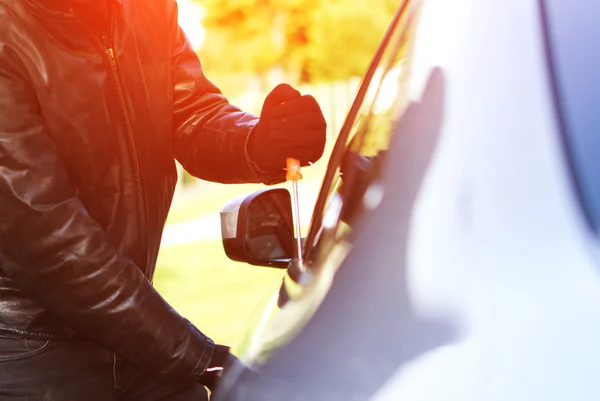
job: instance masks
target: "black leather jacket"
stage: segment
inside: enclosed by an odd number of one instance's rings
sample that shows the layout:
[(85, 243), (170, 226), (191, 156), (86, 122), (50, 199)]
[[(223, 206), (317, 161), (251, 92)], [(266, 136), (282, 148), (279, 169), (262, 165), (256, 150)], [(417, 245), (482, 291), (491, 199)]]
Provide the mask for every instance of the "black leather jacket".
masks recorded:
[(176, 0), (116, 0), (111, 8), (109, 29), (98, 35), (82, 22), (70, 0), (0, 0), (0, 331), (31, 337), (67, 340), (78, 336), (93, 340), (168, 383), (185, 384), (193, 382), (204, 372), (214, 350), (214, 343), (168, 305), (151, 284), (163, 228), (176, 182), (175, 158), (191, 173), (203, 179), (229, 183), (274, 182), (276, 178), (257, 175), (246, 155), (246, 141), (258, 118), (231, 106), (215, 86), (204, 77), (199, 60), (177, 24)]

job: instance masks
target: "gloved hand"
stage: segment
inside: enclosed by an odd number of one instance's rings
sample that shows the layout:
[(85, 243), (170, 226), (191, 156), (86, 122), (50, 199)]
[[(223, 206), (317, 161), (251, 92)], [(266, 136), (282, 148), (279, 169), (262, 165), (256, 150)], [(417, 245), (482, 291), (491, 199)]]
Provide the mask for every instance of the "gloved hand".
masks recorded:
[(266, 98), (264, 102), (259, 121), (249, 139), (248, 150), (250, 159), (257, 165), (260, 170), (270, 172), (284, 169), (286, 165), (286, 158), (291, 157), (299, 160), (303, 166), (316, 162), (323, 155), (326, 139), (326, 122), (319, 106), (315, 99), (309, 95), (301, 96), (300, 92), (285, 83), (274, 88)]
[(211, 392), (214, 392), (218, 384), (220, 379), (230, 366), (234, 364), (237, 358), (229, 352), (230, 348), (222, 345), (216, 345), (214, 353), (210, 363), (204, 374), (201, 375), (199, 379), (199, 383), (207, 387)]

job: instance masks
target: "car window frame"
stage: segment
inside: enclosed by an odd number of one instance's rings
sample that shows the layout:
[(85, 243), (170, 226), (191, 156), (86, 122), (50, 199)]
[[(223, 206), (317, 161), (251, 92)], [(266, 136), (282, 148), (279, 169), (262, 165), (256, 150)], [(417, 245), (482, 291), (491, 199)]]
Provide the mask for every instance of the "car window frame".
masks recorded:
[(328, 164), (313, 211), (308, 233), (304, 242), (303, 257), (304, 260), (311, 260), (318, 243), (316, 240), (323, 224), (324, 211), (329, 197), (329, 189), (332, 183), (335, 178), (335, 174), (343, 159), (348, 148), (352, 144), (347, 143), (357, 117), (363, 105), (370, 86), (381, 64), (382, 59), (386, 51), (398, 28), (414, 0), (403, 0), (396, 12), (386, 31), (358, 89), (354, 100), (341, 128), (328, 163)]

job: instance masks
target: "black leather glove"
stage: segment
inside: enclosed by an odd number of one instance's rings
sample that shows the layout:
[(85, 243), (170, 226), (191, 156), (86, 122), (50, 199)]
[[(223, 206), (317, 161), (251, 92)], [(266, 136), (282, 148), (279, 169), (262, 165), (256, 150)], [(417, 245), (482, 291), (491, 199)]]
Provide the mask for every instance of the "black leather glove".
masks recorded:
[(286, 169), (286, 158), (291, 157), (299, 160), (303, 166), (316, 162), (323, 155), (326, 139), (326, 122), (319, 106), (315, 99), (309, 95), (302, 95), (288, 84), (281, 84), (271, 91), (265, 100), (261, 113), (259, 122), (253, 131), (249, 140), (248, 149), (250, 158), (260, 170), (268, 172)]
[(229, 352), (230, 348), (222, 345), (216, 345), (214, 353), (210, 363), (204, 374), (201, 375), (198, 382), (207, 387), (211, 392), (214, 392), (221, 378), (228, 368), (234, 364), (237, 358)]

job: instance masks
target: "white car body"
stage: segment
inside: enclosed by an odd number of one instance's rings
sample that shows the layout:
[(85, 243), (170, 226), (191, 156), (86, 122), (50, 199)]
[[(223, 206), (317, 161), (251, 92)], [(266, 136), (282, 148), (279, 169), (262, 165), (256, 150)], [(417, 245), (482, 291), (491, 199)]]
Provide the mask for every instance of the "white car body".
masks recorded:
[[(373, 400), (513, 400), (600, 400), (600, 386), (595, 385), (600, 367), (600, 325), (600, 282), (597, 239), (593, 237), (578, 200), (561, 140), (547, 63), (538, 1), (522, 0), (495, 2), (476, 0), (425, 0), (414, 47), (411, 87), (416, 95), (421, 92), (426, 72), (441, 66), (447, 78), (447, 108), (440, 140), (412, 217), (410, 256), (407, 266), (408, 288), (413, 308), (424, 316), (454, 315), (462, 324), (462, 336), (456, 343), (427, 352), (398, 370)], [(600, 11), (598, 4), (589, 8)]]
[[(322, 399), (394, 401), (444, 400), (465, 401), (600, 400), (600, 386), (595, 384), (600, 365), (600, 288), (598, 241), (586, 217), (566, 151), (550, 68), (539, 0), (428, 0), (410, 2), (419, 11), (413, 47), (409, 59), (408, 87), (411, 99), (425, 108), (418, 120), (427, 123), (430, 104), (426, 88), (435, 70), (434, 101), (443, 102), (442, 122), (430, 145), (419, 147), (418, 141), (428, 141), (426, 133), (410, 131), (422, 125), (398, 126), (382, 179), (383, 199), (355, 229), (352, 247), (323, 302), (303, 331), (259, 369), (258, 376), (237, 381), (237, 390), (225, 389), (229, 400), (299, 400), (320, 395)], [(587, 1), (590, 14), (600, 16), (600, 2)]]

